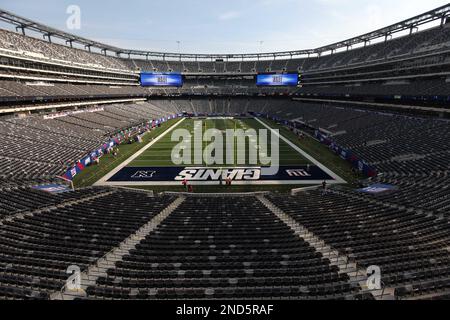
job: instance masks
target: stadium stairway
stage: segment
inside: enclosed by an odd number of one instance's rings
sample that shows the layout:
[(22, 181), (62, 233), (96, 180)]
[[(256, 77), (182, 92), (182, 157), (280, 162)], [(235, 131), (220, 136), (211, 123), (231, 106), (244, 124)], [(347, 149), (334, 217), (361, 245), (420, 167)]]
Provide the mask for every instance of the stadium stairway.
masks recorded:
[[(171, 211), (153, 232), (145, 232), (145, 237), (138, 243), (133, 243), (134, 247), (113, 265), (105, 264), (109, 269), (86, 289), (87, 299), (148, 299), (152, 300), (203, 299), (315, 299), (365, 299), (369, 298), (356, 281), (359, 276), (351, 263), (344, 267), (342, 257), (324, 247), (319, 250), (293, 232), (288, 223), (263, 205), (261, 194), (218, 195), (183, 195), (184, 198), (176, 200)], [(319, 247), (320, 240), (315, 243), (313, 239), (307, 239)], [(351, 272), (356, 272), (350, 279)]]
[(306, 227), (342, 255), (347, 256), (364, 268), (371, 266), (379, 266), (382, 274), (382, 285), (390, 296), (396, 299), (437, 299), (447, 296), (450, 290), (450, 281), (449, 254), (450, 250), (449, 221), (445, 217), (428, 212), (391, 204), (355, 195), (350, 191), (330, 189), (326, 195), (318, 191), (310, 191), (289, 197), (273, 195), (266, 196), (274, 205), (292, 218), (299, 224)]
[(130, 254), (130, 251), (136, 249), (136, 245), (140, 243), (147, 236), (152, 232), (175, 210), (182, 204), (185, 199), (184, 197), (178, 197), (175, 201), (157, 215), (150, 220), (137, 231), (122, 242), (88, 268), (85, 272), (81, 273), (81, 288), (73, 293), (65, 285), (61, 290), (61, 292), (56, 292), (50, 296), (50, 300), (71, 300), (82, 297), (85, 297), (87, 288), (94, 285), (99, 278), (107, 275), (107, 270), (112, 267), (126, 255)]
[[(212, 195), (174, 193), (154, 196), (150, 193), (120, 188), (88, 188), (61, 196), (60, 202), (35, 210), (17, 212), (0, 220), (0, 298), (72, 300), (77, 299), (144, 299), (149, 300), (206, 299), (400, 299), (438, 299), (448, 294), (450, 269), (448, 265), (448, 225), (439, 217), (371, 199), (359, 198), (348, 191), (331, 189), (326, 195), (312, 189), (291, 197), (268, 193)], [(370, 291), (367, 286), (367, 266), (380, 265), (383, 273), (383, 289)], [(67, 266), (80, 266), (81, 289), (76, 291), (67, 290)]]
[(103, 188), (90, 188), (61, 195), (60, 202), (43, 208), (15, 213), (0, 220), (0, 299), (49, 299), (55, 292), (59, 292), (66, 282), (69, 276), (67, 272), (69, 266), (78, 266), (80, 270), (86, 270), (123, 241), (166, 208), (174, 201), (174, 197), (154, 197), (134, 192)]
[(297, 236), (307, 242), (325, 257), (329, 259), (330, 265), (335, 266), (339, 269), (339, 273), (343, 274), (347, 274), (351, 283), (358, 283), (362, 291), (371, 294), (377, 300), (395, 300), (394, 288), (385, 288), (378, 290), (368, 290), (367, 283), (367, 271), (364, 269), (359, 267), (354, 259), (342, 254), (337, 250), (333, 249), (330, 245), (289, 216), (267, 199), (262, 196), (257, 197), (265, 206), (294, 231)]

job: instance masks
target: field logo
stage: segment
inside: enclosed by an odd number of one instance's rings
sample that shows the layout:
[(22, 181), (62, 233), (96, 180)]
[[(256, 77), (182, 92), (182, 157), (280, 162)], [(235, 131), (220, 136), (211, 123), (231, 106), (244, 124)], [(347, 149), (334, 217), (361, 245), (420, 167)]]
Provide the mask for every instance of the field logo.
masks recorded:
[(67, 29), (72, 30), (80, 30), (81, 28), (81, 8), (77, 5), (71, 5), (67, 7), (66, 12), (69, 16), (66, 21), (66, 23)]
[(249, 165), (254, 166), (262, 165), (261, 174), (265, 176), (276, 175), (279, 170), (279, 130), (270, 130), (270, 157), (269, 153), (268, 137), (269, 133), (267, 129), (260, 129), (258, 133), (255, 129), (242, 130), (244, 129), (230, 129), (223, 131), (216, 129), (209, 129), (203, 132), (204, 124), (202, 121), (195, 121), (193, 137), (187, 129), (179, 129), (172, 131), (171, 142), (179, 142), (173, 149), (171, 155), (172, 163), (176, 165), (195, 165), (220, 166), (225, 165), (232, 166), (236, 165), (241, 166)]
[(381, 270), (379, 266), (372, 266), (368, 267), (367, 272), (368, 278), (366, 283), (367, 285), (368, 290), (380, 290), (382, 289), (381, 282)]
[(226, 179), (230, 179), (234, 181), (246, 181), (259, 180), (261, 176), (261, 168), (219, 168), (185, 168), (185, 170), (181, 171), (175, 179), (177, 181), (182, 181), (186, 179), (190, 181), (206, 181), (210, 180), (215, 181), (222, 179), (224, 182)]
[(130, 177), (133, 179), (152, 178), (156, 173), (156, 171), (139, 171), (137, 172)]

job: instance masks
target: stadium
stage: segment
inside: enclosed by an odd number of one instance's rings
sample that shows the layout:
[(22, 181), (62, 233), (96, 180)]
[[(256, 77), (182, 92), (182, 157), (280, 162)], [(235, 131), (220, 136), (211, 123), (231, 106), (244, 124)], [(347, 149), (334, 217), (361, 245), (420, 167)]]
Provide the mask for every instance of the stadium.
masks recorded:
[(449, 300), (450, 290), (450, 3), (371, 32), (314, 49), (236, 54), (206, 54), (126, 49), (64, 31), (0, 8), (0, 236), (0, 300), (271, 300)]

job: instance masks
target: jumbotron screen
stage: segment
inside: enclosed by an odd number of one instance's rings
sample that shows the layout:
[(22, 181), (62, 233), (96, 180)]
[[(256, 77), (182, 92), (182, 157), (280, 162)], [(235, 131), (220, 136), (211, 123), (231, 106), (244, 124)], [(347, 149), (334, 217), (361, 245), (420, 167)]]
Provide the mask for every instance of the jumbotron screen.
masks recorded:
[(183, 76), (178, 73), (141, 73), (140, 78), (141, 86), (150, 87), (150, 86), (169, 87), (183, 87)]
[(258, 74), (257, 77), (257, 86), (298, 86), (299, 82), (299, 74), (297, 73), (288, 73), (284, 74)]

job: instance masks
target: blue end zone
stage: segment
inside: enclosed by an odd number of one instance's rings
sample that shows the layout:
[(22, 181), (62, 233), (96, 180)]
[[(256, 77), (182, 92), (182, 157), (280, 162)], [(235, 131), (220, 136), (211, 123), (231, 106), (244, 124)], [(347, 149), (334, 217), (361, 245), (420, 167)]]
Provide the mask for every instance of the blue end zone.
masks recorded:
[(254, 181), (266, 182), (283, 181), (294, 183), (297, 181), (301, 183), (312, 181), (334, 180), (331, 176), (318, 167), (312, 165), (308, 168), (305, 164), (305, 166), (281, 166), (277, 175), (265, 176), (261, 175), (261, 167), (249, 167), (227, 168), (222, 169), (218, 168), (186, 167), (126, 167), (122, 169), (109, 179), (107, 182), (144, 182), (177, 182), (186, 179), (192, 182), (212, 182), (219, 181), (222, 174), (222, 180), (230, 178), (234, 181), (245, 181), (249, 182)]

